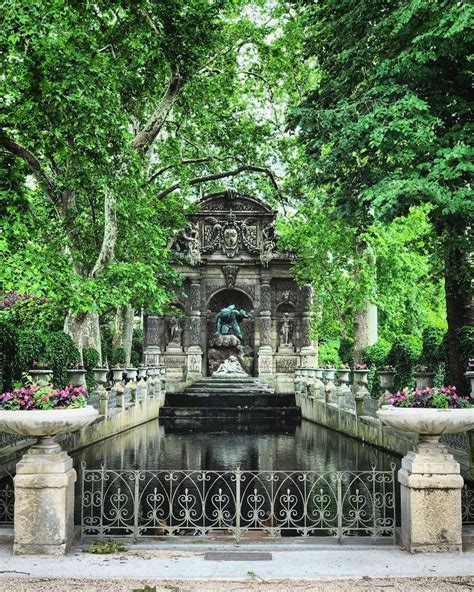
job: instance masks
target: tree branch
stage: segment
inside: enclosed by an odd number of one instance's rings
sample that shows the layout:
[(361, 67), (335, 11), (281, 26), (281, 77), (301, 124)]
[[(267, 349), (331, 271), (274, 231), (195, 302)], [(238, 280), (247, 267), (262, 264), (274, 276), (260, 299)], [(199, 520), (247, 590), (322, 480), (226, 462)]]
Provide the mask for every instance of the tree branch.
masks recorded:
[[(242, 165), (234, 169), (208, 175), (193, 178), (188, 181), (188, 185), (197, 185), (225, 178), (237, 176), (243, 172), (254, 172), (266, 175), (270, 180), (277, 193), (280, 194), (280, 190), (274, 173), (269, 168), (253, 165)], [(161, 198), (178, 189), (181, 185), (181, 181), (177, 181), (167, 188), (158, 193), (157, 197)]]
[(107, 191), (105, 194), (104, 203), (104, 231), (101, 249), (98, 257), (90, 274), (91, 277), (95, 276), (98, 272), (109, 264), (114, 258), (114, 251), (117, 238), (117, 228), (116, 201), (112, 194)]
[(160, 131), (172, 107), (178, 96), (181, 89), (184, 84), (184, 78), (180, 76), (177, 68), (172, 68), (168, 86), (160, 102), (142, 130), (137, 133), (132, 143), (133, 147), (139, 151), (146, 152), (150, 149), (153, 143)]
[(7, 151), (23, 160), (30, 169), (44, 192), (48, 198), (55, 207), (57, 206), (57, 197), (55, 184), (51, 177), (47, 174), (38, 158), (29, 150), (14, 140), (6, 136), (4, 132), (0, 130), (0, 143)]

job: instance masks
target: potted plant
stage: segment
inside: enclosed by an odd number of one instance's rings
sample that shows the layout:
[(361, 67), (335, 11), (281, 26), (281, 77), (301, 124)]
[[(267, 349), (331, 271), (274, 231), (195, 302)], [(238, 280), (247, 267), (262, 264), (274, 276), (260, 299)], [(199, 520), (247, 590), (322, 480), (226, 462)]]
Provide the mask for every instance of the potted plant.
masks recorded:
[(32, 383), (36, 383), (42, 380), (50, 381), (53, 373), (53, 370), (49, 368), (49, 366), (45, 363), (33, 361), (32, 367), (29, 372), (29, 375), (32, 379)]
[(419, 434), (420, 442), (429, 441), (433, 448), (439, 447), (439, 437), (444, 433), (458, 433), (474, 428), (474, 406), (469, 402), (469, 398), (457, 394), (455, 385), (446, 387), (405, 390), (397, 392), (389, 397), (389, 405), (384, 405), (376, 414), (384, 424), (400, 430)]
[(433, 387), (433, 384), (435, 373), (429, 370), (426, 366), (418, 365), (415, 369), (413, 376), (415, 379), (416, 385), (416, 389), (424, 389)]
[(75, 470), (71, 459), (54, 440), (55, 435), (74, 432), (92, 423), (99, 414), (93, 407), (87, 406), (85, 397), (86, 387), (69, 385), (64, 388), (55, 388), (44, 380), (0, 394), (0, 431), (37, 438), (38, 442), (31, 447), (17, 464), (15, 478), (14, 539), (13, 554), (65, 554), (72, 545), (74, 538), (74, 522), (73, 518)]
[(83, 363), (79, 364), (75, 364), (70, 366), (67, 371), (68, 375), (68, 379), (72, 385), (78, 387), (86, 385), (86, 371)]

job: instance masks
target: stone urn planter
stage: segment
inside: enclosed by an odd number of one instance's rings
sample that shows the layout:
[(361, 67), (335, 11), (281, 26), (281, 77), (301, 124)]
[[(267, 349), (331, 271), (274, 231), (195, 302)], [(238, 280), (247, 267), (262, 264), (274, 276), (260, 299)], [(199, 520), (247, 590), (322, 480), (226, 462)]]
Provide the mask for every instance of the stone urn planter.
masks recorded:
[(462, 551), (462, 528), (461, 491), (463, 484), (459, 464), (439, 441), (440, 436), (445, 433), (459, 433), (474, 428), (474, 408), (455, 409), (417, 408), (403, 408), (386, 405), (377, 411), (377, 416), (386, 425), (400, 430), (419, 434), (419, 442), (415, 451), (410, 452), (403, 458), (398, 477), (401, 487), (401, 543), (409, 552), (434, 552), (443, 551), (458, 552)]
[(434, 380), (435, 373), (428, 371), (421, 371), (419, 372), (414, 372), (413, 376), (415, 380), (416, 384), (416, 388), (419, 389), (432, 388)]
[(470, 394), (471, 400), (474, 400), (474, 370), (470, 370), (466, 372), (465, 371), (464, 375), (466, 379), (470, 382)]
[(137, 375), (137, 368), (126, 368), (125, 370), (127, 374), (127, 381), (136, 381)]
[(76, 387), (80, 386), (86, 386), (86, 382), (85, 378), (86, 374), (86, 370), (82, 369), (68, 369), (67, 371), (69, 383)]
[(62, 555), (66, 553), (73, 543), (74, 533), (74, 486), (76, 475), (72, 460), (54, 439), (55, 435), (73, 432), (85, 427), (94, 421), (99, 414), (92, 406), (49, 410), (0, 410), (0, 431), (38, 438), (38, 442), (32, 446), (18, 463), (14, 480), (15, 494), (14, 519), (14, 543), (13, 550), (15, 554), (37, 554)]
[(94, 368), (93, 371), (95, 383), (101, 385), (105, 385), (107, 381), (108, 368)]
[(148, 368), (143, 366), (144, 367), (139, 367), (138, 372), (138, 378), (141, 379), (146, 379), (147, 377), (147, 372)]
[(114, 384), (121, 383), (122, 381), (123, 374), (124, 370), (123, 368), (114, 368), (112, 369), (113, 375), (113, 380)]
[(378, 370), (377, 373), (380, 379), (380, 384), (381, 388), (385, 390), (390, 392), (394, 385), (395, 371), (393, 370)]
[(45, 381), (49, 383), (51, 380), (53, 373), (54, 372), (50, 369), (31, 369), (30, 371), (29, 369), (29, 374), (32, 378), (33, 383), (37, 384), (40, 381)]

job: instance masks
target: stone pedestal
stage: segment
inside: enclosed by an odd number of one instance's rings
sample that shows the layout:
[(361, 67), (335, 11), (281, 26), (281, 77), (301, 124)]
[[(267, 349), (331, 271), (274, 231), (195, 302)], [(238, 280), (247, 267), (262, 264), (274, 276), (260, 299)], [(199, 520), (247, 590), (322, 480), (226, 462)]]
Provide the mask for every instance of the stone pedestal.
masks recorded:
[(301, 360), (301, 367), (308, 368), (316, 368), (316, 351), (313, 345), (308, 345), (310, 346), (305, 346), (301, 348), (300, 352)]
[(197, 345), (193, 345), (188, 348), (187, 353), (187, 380), (194, 380), (202, 378), (202, 350), (201, 346)]
[(156, 346), (148, 346), (145, 348), (143, 356), (145, 365), (150, 366), (157, 366), (160, 362), (160, 357), (161, 351), (159, 347), (155, 345)]
[(397, 476), (401, 486), (401, 543), (410, 553), (429, 552), (462, 552), (461, 492), (463, 485), (463, 479), (460, 474), (460, 467), (446, 448), (439, 443), (439, 436), (420, 435), (420, 442), (416, 451), (408, 453), (402, 461), (402, 466)]
[(15, 490), (14, 525), (14, 554), (30, 554), (65, 555), (73, 543), (74, 531), (74, 484), (76, 480), (76, 472), (73, 468), (72, 460), (52, 438), (43, 438), (40, 442), (29, 449), (17, 466), (14, 480)]

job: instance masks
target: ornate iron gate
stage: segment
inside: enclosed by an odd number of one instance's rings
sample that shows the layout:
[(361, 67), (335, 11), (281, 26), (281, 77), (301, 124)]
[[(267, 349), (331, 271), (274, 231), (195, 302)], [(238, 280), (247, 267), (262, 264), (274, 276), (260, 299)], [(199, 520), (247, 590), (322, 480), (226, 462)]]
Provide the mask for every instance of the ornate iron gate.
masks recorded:
[(237, 542), (245, 535), (264, 536), (318, 536), (335, 537), (338, 541), (351, 536), (365, 536), (374, 539), (394, 537), (396, 522), (396, 493), (395, 466), (389, 471), (345, 471), (325, 472), (303, 471), (244, 471), (239, 468), (233, 471), (193, 470), (130, 470), (88, 469), (82, 465), (82, 507), (81, 526), (83, 538), (129, 537), (135, 540), (145, 537), (172, 536), (213, 536), (220, 533), (233, 536)]

